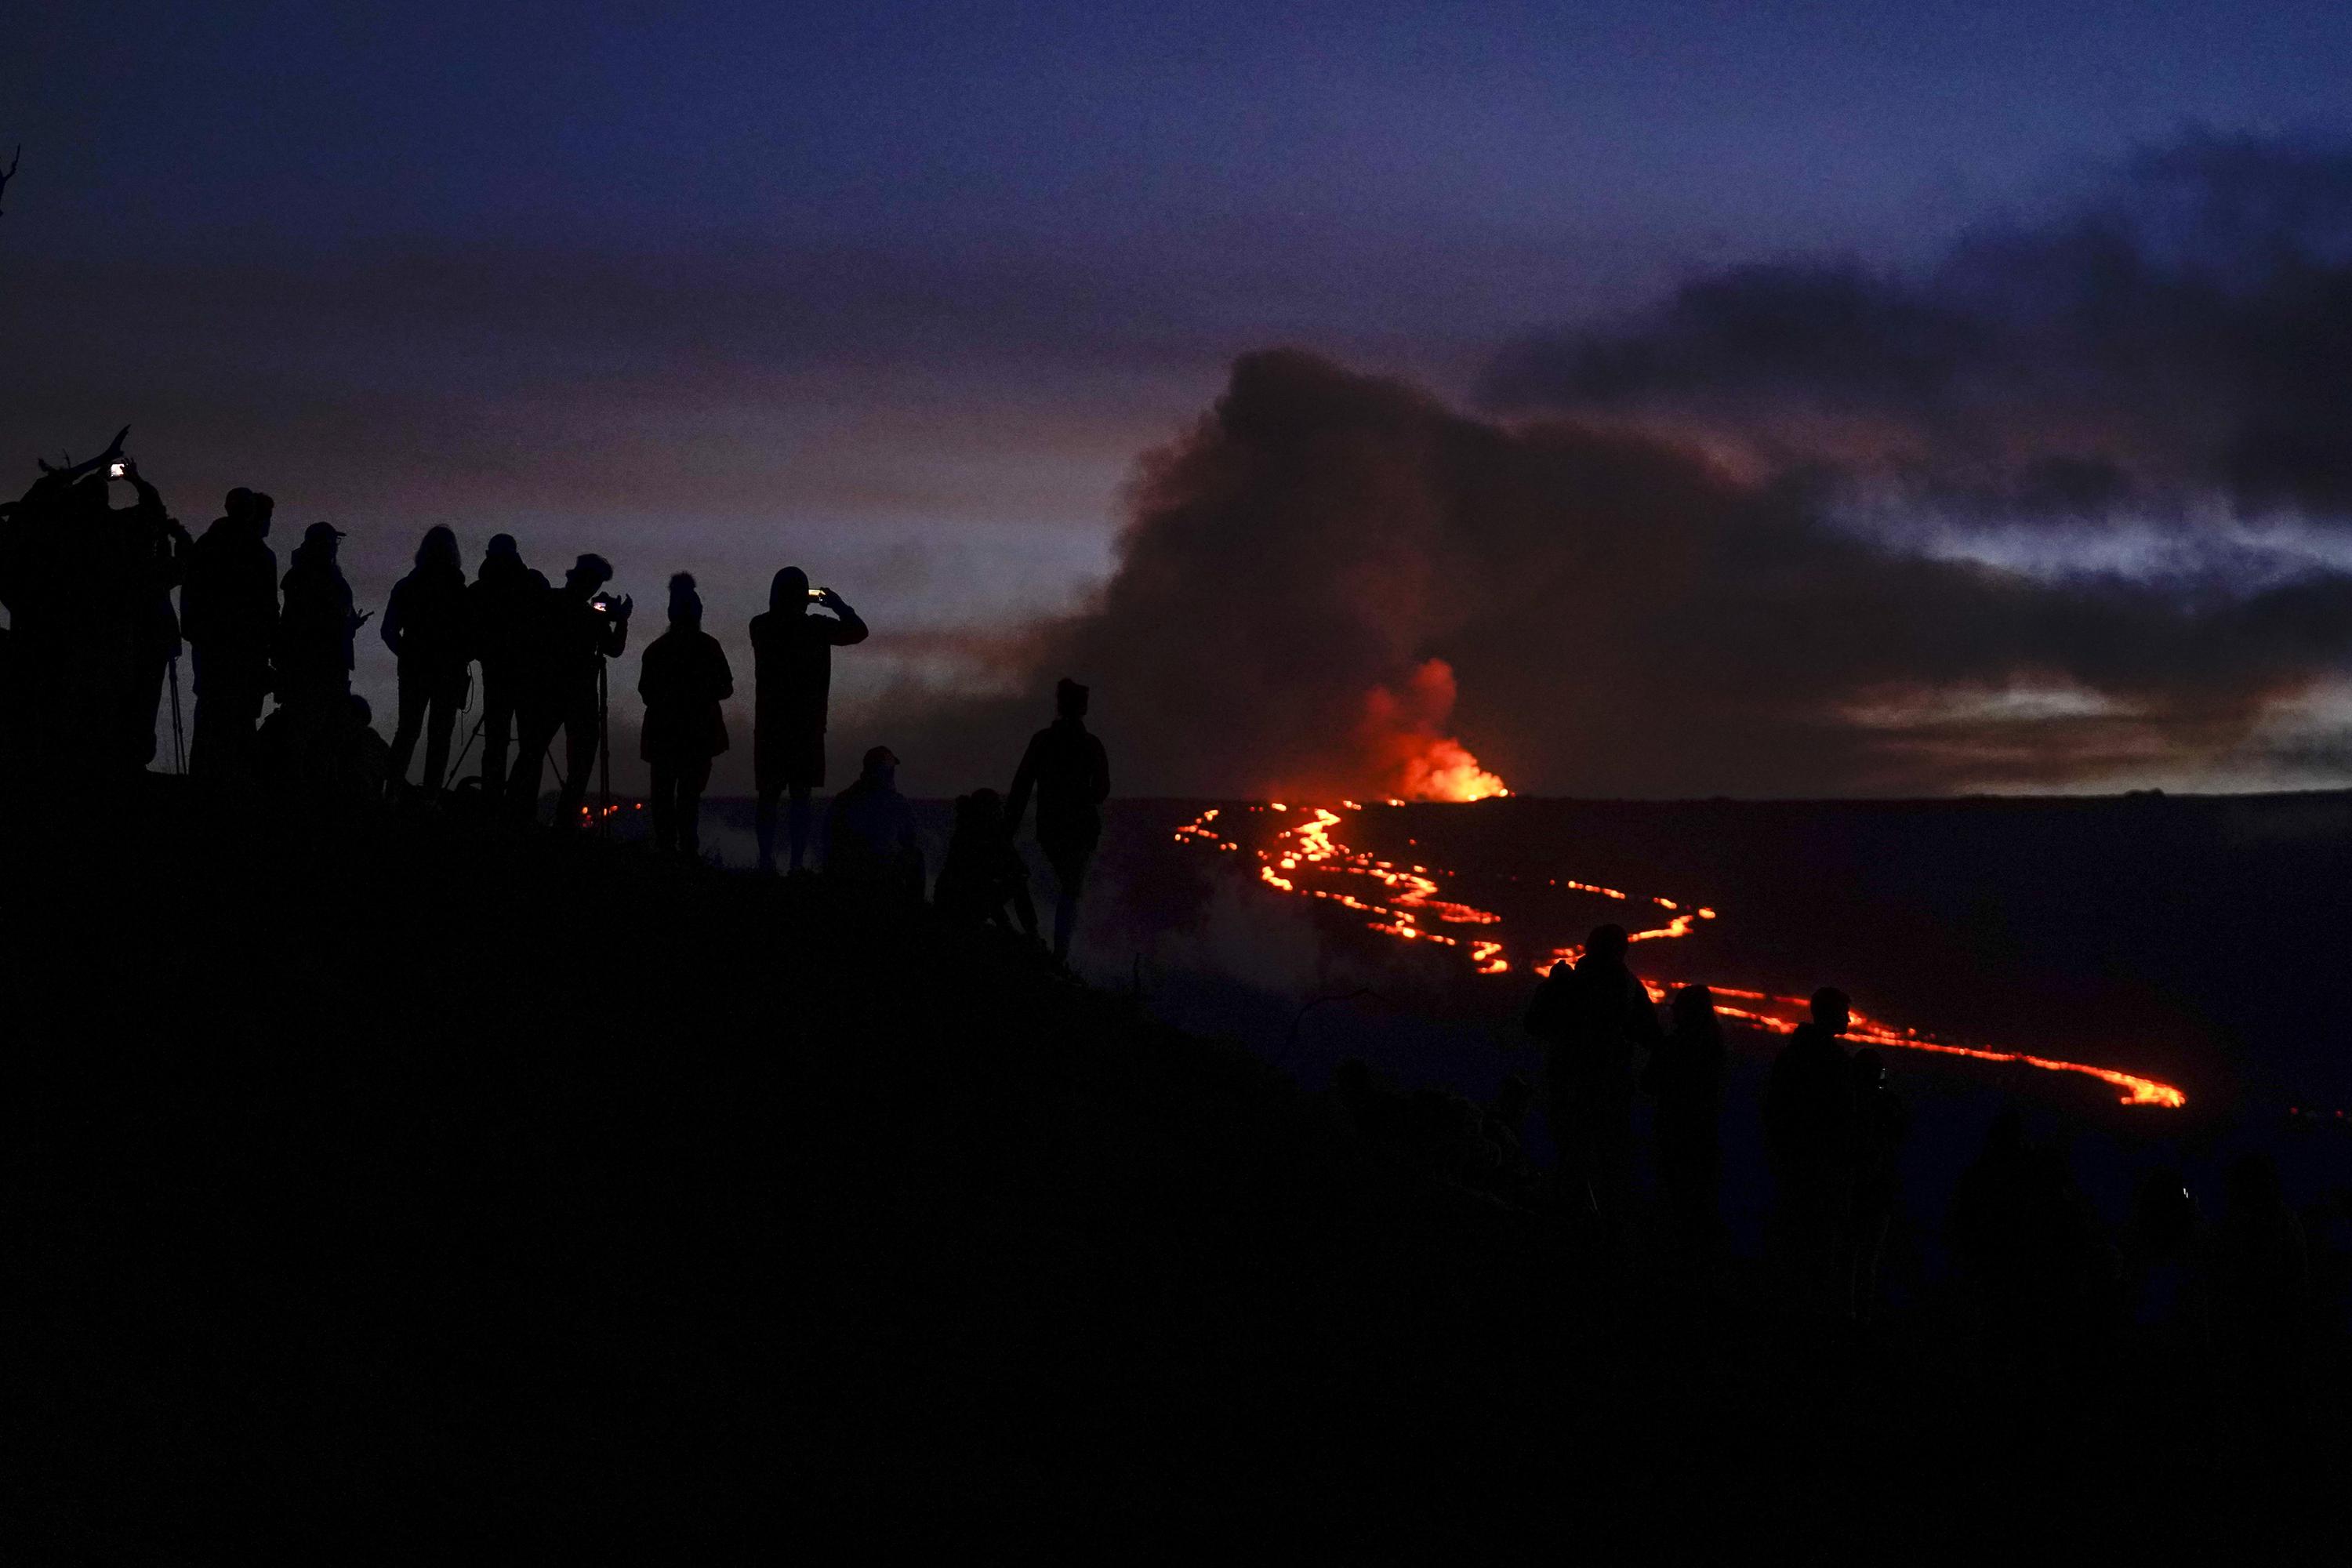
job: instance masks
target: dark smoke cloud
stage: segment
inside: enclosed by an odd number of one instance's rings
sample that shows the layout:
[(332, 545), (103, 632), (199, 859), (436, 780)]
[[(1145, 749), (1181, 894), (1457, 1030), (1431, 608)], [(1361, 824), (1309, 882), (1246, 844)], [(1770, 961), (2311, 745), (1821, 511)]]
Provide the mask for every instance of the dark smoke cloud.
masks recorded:
[(1698, 278), (1646, 313), (1521, 344), (1494, 364), (1482, 394), (1507, 423), (1461, 416), (1411, 389), (1288, 353), (1243, 359), (1213, 415), (1144, 468), (1120, 569), (1093, 612), (1038, 633), (1013, 706), (964, 710), (940, 736), (961, 758), (1003, 748), (1064, 669), (1097, 680), (1133, 790), (1383, 788), (1398, 748), (1365, 730), (1367, 708), (1415, 714), (1414, 738), (1454, 732), (1519, 790), (1642, 795), (1876, 793), (2179, 781), (2341, 782), (2352, 582), (2335, 567), (2352, 553), (2352, 151), (2200, 136), (2139, 157), (2053, 217), (1979, 229), (1916, 276), (1817, 260), (1742, 268)]
[(2051, 784), (2232, 756), (2255, 743), (2267, 704), (2306, 690), (2334, 669), (2352, 625), (2352, 580), (2320, 573), (2204, 600), (2111, 576), (2054, 583), (1969, 563), (1926, 559), (1859, 536), (1825, 517), (1814, 479), (1736, 472), (1684, 444), (1572, 418), (1506, 425), (1455, 414), (1415, 389), (1287, 350), (1243, 357), (1213, 413), (1140, 468), (1118, 571), (1089, 612), (1041, 628), (1007, 658), (1014, 696), (974, 703), (898, 691), (881, 715), (922, 773), (963, 780), (1003, 771), (1062, 673), (1090, 680), (1123, 794), (1380, 789), (1381, 755), (1362, 730), (1374, 693), (1426, 693), (1427, 660), (1450, 664), (1461, 694), (1450, 728), (1520, 791), (1609, 795), (1888, 793), (1984, 784)]
[(2242, 515), (2289, 512), (2344, 519), (2352, 499), (2352, 149), (2202, 135), (2139, 156), (2069, 209), (2041, 222), (1981, 228), (1921, 276), (1882, 275), (1845, 262), (1803, 260), (1729, 269), (1692, 280), (1661, 306), (1609, 327), (1538, 338), (1504, 355), (1486, 379), (1486, 399), (1500, 410), (1568, 412), (1698, 434), (1769, 469), (1819, 463), (1850, 482), (1854, 501), (1932, 506), (2011, 520), (2192, 515), (2207, 500)]

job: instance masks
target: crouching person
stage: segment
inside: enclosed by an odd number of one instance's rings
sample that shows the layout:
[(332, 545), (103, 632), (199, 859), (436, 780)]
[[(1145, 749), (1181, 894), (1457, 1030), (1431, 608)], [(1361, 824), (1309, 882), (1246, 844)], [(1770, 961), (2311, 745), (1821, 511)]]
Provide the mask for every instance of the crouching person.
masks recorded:
[(1018, 917), (1021, 930), (1033, 940), (1039, 936), (1036, 910), (1029, 890), (1027, 868), (1014, 846), (1005, 820), (1003, 799), (995, 791), (984, 788), (957, 799), (955, 828), (935, 888), (934, 901), (940, 910), (974, 923), (994, 923), (1012, 930), (1008, 904)]
[(888, 905), (919, 905), (923, 901), (924, 876), (923, 854), (911, 807), (896, 788), (895, 775), (898, 759), (885, 746), (875, 746), (865, 754), (859, 780), (833, 800), (824, 827), (824, 869), (828, 879), (860, 899)]

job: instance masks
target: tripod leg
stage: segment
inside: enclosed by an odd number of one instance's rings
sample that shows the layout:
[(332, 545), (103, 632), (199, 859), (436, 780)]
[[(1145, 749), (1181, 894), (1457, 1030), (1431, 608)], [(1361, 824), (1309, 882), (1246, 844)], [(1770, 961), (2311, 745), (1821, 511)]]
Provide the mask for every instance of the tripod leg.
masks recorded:
[(184, 777), (187, 772), (186, 751), (178, 670), (178, 654), (173, 652), (169, 660), (175, 771)]
[(612, 813), (610, 767), (607, 663), (600, 661), (598, 668), (598, 741), (600, 771), (599, 812), (597, 826), (600, 832), (608, 832)]
[[(457, 756), (448, 767), (446, 776), (452, 789), (462, 770), (462, 764), (469, 753), (475, 741), (480, 734), (487, 717), (486, 712), (477, 718), (477, 722), (467, 737)], [(489, 782), (486, 775), (483, 782), (487, 789)]]

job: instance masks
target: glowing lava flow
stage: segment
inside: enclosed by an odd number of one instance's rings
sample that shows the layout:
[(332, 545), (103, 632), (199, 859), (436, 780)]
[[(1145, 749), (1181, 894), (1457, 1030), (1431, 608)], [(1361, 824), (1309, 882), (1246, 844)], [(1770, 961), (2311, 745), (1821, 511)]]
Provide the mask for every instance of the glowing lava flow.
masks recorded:
[[(1276, 891), (1329, 902), (1367, 916), (1366, 928), (1394, 939), (1465, 949), (1475, 973), (1507, 974), (1512, 968), (1497, 938), (1456, 936), (1424, 924), (1499, 927), (1502, 918), (1492, 911), (1437, 897), (1451, 871), (1378, 858), (1331, 837), (1345, 818), (1326, 807), (1298, 808), (1297, 820), (1276, 830), (1269, 848), (1256, 848), (1260, 881)], [(2008, 1063), (2091, 1077), (2123, 1090), (2123, 1103), (2179, 1108), (2186, 1103), (2183, 1092), (2169, 1085), (2118, 1070), (1948, 1040), (1933, 1034), (1855, 1014), (1848, 1037), (1863, 1044)], [(1715, 986), (1718, 1014), (1738, 1024), (1778, 1035), (1792, 1032), (1809, 1006), (1806, 998)], [(1631, 931), (1633, 942), (1677, 940), (1717, 917), (1715, 910), (1657, 897), (1640, 900), (1667, 913), (1665, 923)], [(1240, 852), (1242, 844), (1215, 827), (1222, 811), (1212, 808), (1174, 832), (1175, 842), (1207, 842), (1223, 852)], [(1557, 877), (1545, 884), (1629, 904), (1637, 900), (1624, 890)], [(1663, 1001), (1674, 984), (1643, 977), (1654, 1001)], [(1581, 948), (1552, 948), (1549, 956), (1575, 962)], [(1248, 807), (1291, 816), (1286, 804)], [(1344, 808), (1363, 809), (1351, 800)]]

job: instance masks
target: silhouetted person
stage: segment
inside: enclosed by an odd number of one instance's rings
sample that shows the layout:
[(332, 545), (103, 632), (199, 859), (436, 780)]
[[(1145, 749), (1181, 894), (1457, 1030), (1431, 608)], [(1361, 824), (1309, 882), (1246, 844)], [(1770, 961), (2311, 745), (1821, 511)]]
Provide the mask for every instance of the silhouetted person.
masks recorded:
[(1608, 923), (1590, 932), (1581, 959), (1572, 967), (1564, 960), (1555, 964), (1532, 1000), (1526, 1022), (1530, 1032), (1546, 1042), (1549, 1111), (1564, 1199), (1615, 1222), (1622, 1219), (1631, 1198), (1631, 1120), (1637, 1051), (1660, 1046), (1664, 1037), (1645, 988), (1625, 965), (1628, 937), (1622, 926)]
[(976, 922), (990, 922), (1013, 929), (1007, 905), (1017, 914), (1021, 930), (1033, 940), (1039, 933), (1036, 911), (1029, 891), (1027, 868), (1006, 829), (1003, 800), (993, 790), (982, 788), (957, 799), (954, 828), (937, 882), (933, 902), (941, 910)]
[(302, 542), (292, 552), (282, 584), (283, 601), (273, 654), (279, 702), (300, 717), (312, 713), (339, 722), (350, 693), (354, 634), (370, 616), (355, 609), (352, 589), (340, 570), (338, 556), (341, 531), (322, 521), (308, 526)]
[(629, 599), (609, 600), (599, 592), (613, 574), (610, 565), (600, 555), (585, 553), (566, 574), (562, 587), (541, 596), (530, 630), (520, 747), (504, 803), (509, 810), (526, 818), (535, 809), (545, 753), (559, 730), (566, 736), (566, 763), (556, 819), (559, 826), (577, 826), (596, 756), (599, 730), (598, 676), (604, 661), (625, 652), (632, 604)]
[(2084, 1196), (2074, 1183), (2060, 1151), (2028, 1143), (2016, 1110), (2005, 1108), (1994, 1120), (1979, 1158), (1964, 1174), (1953, 1199), (1949, 1233), (1955, 1252), (1979, 1293), (1994, 1348), (2031, 1367), (2052, 1368), (2070, 1362), (2103, 1325), (2114, 1305), (2119, 1272)]
[(1426, 1086), (1414, 1089), (1408, 1098), (1412, 1156), (1430, 1173), (1489, 1191), (1496, 1178), (1496, 1147), (1486, 1136), (1486, 1112), (1465, 1097), (1450, 1089)]
[(1948, 1229), (1955, 1257), (1976, 1285), (1990, 1318), (2002, 1316), (2026, 1288), (2019, 1278), (2026, 1269), (2026, 1237), (2032, 1198), (2029, 1152), (2021, 1116), (2013, 1107), (2003, 1107), (1993, 1118), (1978, 1157), (1963, 1174), (1955, 1190)]
[(2123, 1260), (2133, 1332), (2158, 1352), (2175, 1355), (2205, 1348), (2210, 1318), (2206, 1275), (2207, 1242), (2201, 1215), (2180, 1171), (2168, 1166), (2152, 1171), (2139, 1185), (2124, 1240)]
[(1875, 1316), (1885, 1250), (1898, 1201), (1900, 1187), (1899, 1155), (1908, 1130), (1908, 1109), (1890, 1087), (1885, 1059), (1875, 1048), (1856, 1050), (1850, 1063), (1853, 1079), (1853, 1180), (1852, 1222), (1852, 1297), (1853, 1315), (1865, 1323)]
[(1528, 1079), (1515, 1073), (1505, 1077), (1494, 1100), (1482, 1110), (1482, 1134), (1492, 1151), (1492, 1190), (1517, 1202), (1531, 1196), (1537, 1183), (1537, 1173), (1524, 1149), (1525, 1117), (1535, 1100), (1535, 1089)]
[[(754, 769), (757, 801), (755, 819), (760, 871), (774, 872), (776, 813), (779, 798), (789, 794), (790, 870), (802, 871), (809, 832), (811, 791), (824, 784), (826, 729), (832, 649), (865, 641), (869, 628), (845, 601), (829, 588), (812, 590), (805, 571), (787, 566), (772, 578), (769, 609), (749, 624), (755, 661)], [(808, 614), (814, 604), (831, 613), (823, 616)]]
[(455, 533), (448, 527), (436, 525), (427, 531), (415, 554), (414, 569), (394, 585), (385, 610), (380, 635), (398, 658), (398, 720), (387, 759), (393, 789), (404, 784), (420, 729), (425, 731), (426, 750), (421, 789), (428, 797), (439, 793), (446, 767), (453, 727), (466, 697), (467, 668), (470, 656), (467, 587)]
[(192, 650), (192, 670), (196, 699), (190, 772), (200, 778), (236, 783), (248, 782), (255, 773), (254, 743), (262, 707), (274, 687), (271, 661), (279, 616), (277, 558), (267, 542), (275, 502), (267, 495), (241, 487), (227, 492), (223, 513), (191, 547), (182, 595), (182, 630)]
[(381, 805), (389, 773), (389, 746), (373, 727), (372, 708), (365, 699), (353, 693), (311, 704), (278, 707), (260, 728), (256, 747), (260, 778), (272, 788), (274, 800), (315, 814), (342, 816)]
[(2311, 1205), (2303, 1216), (2305, 1241), (2311, 1258), (2315, 1331), (2341, 1342), (2352, 1342), (2352, 1187), (2339, 1187), (2326, 1193)]
[(639, 691), (646, 707), (640, 753), (650, 765), (652, 832), (656, 853), (694, 860), (699, 857), (698, 806), (710, 775), (713, 759), (730, 746), (720, 705), (733, 692), (732, 670), (719, 642), (700, 629), (703, 607), (691, 575), (681, 572), (669, 580), (668, 629), (648, 646), (642, 656)]
[(1101, 808), (1110, 791), (1107, 754), (1101, 742), (1085, 728), (1089, 695), (1087, 688), (1066, 677), (1057, 683), (1055, 721), (1032, 738), (1015, 773), (1006, 806), (1007, 834), (1017, 835), (1034, 790), (1037, 803), (1036, 838), (1055, 873), (1056, 885), (1054, 949), (1055, 959), (1066, 962), (1087, 871), (1101, 833)]
[(343, 728), (336, 744), (336, 803), (346, 804), (354, 811), (362, 811), (383, 797), (383, 786), (393, 773), (393, 750), (376, 731), (376, 711), (360, 693), (352, 693), (343, 705)]
[(11, 511), (5, 578), (21, 680), (9, 737), (37, 777), (51, 785), (75, 791), (117, 771), (123, 755), (121, 723), (132, 685), (130, 534), (110, 505), (108, 470), (120, 456), (118, 445), (100, 460), (57, 470), (43, 463), (43, 475)]
[(2224, 1343), (2245, 1347), (2301, 1336), (2310, 1297), (2309, 1258), (2301, 1222), (2284, 1197), (2275, 1168), (2265, 1155), (2250, 1152), (2233, 1161), (2226, 1175), (2224, 1211), (2212, 1237), (2215, 1331)]
[[(2266, 1155), (2250, 1152), (2234, 1159), (2226, 1172), (2224, 1209), (2213, 1230), (2210, 1252), (2211, 1319), (2225, 1440), (2267, 1468), (2300, 1447), (2311, 1374), (2309, 1352), (2314, 1302), (2308, 1246), (2300, 1219), (2286, 1201), (2276, 1169)], [(2341, 1410), (2330, 1409), (2328, 1418), (2340, 1422)]]
[(2208, 1448), (2214, 1422), (2208, 1238), (2200, 1210), (2179, 1169), (2160, 1166), (2140, 1182), (2121, 1240), (2122, 1334), (2109, 1341), (2119, 1373), (2111, 1385), (2118, 1407), (2111, 1419), (2126, 1442), (2158, 1459)]
[(860, 779), (835, 797), (824, 822), (824, 868), (827, 878), (860, 895), (892, 903), (919, 903), (923, 898), (924, 874), (921, 843), (911, 807), (896, 788), (895, 776), (898, 760), (887, 747), (877, 745), (864, 755)]
[(530, 672), (532, 637), (550, 588), (543, 575), (525, 566), (513, 536), (502, 533), (490, 539), (473, 584), (467, 588), (467, 623), (472, 653), (481, 666), (483, 752), (479, 776), (486, 805), (496, 808), (508, 784), (509, 750)]
[(1511, 1186), (1505, 1173), (1506, 1149), (1489, 1135), (1489, 1114), (1457, 1092), (1426, 1086), (1402, 1092), (1380, 1082), (1362, 1060), (1351, 1058), (1339, 1062), (1334, 1075), (1334, 1096), (1360, 1136), (1430, 1174), (1493, 1193)]
[(1836, 988), (1822, 988), (1811, 998), (1811, 1020), (1800, 1025), (1770, 1069), (1764, 1110), (1767, 1147), (1776, 1185), (1777, 1248), (1792, 1300), (1807, 1310), (1829, 1316), (1844, 1316), (1850, 1295), (1849, 1244), (1853, 1191), (1853, 1088), (1852, 1068), (1839, 1041), (1851, 1021), (1848, 998)]
[[(12, 512), (7, 576), (26, 700), (13, 716), (19, 740), (51, 782), (77, 791), (100, 782), (126, 780), (153, 759), (155, 721), (168, 661), (178, 639), (169, 593), (178, 572), (176, 542), (184, 536), (134, 464), (114, 451), (91, 463), (46, 473)], [(112, 506), (110, 473), (136, 492), (131, 507)]]
[(1407, 1098), (1378, 1081), (1364, 1060), (1355, 1058), (1342, 1059), (1334, 1069), (1333, 1095), (1357, 1132), (1368, 1141), (1397, 1151), (1405, 1148), (1411, 1140), (1412, 1115)]
[(1655, 1099), (1654, 1130), (1662, 1203), (1670, 1229), (1685, 1246), (1706, 1246), (1715, 1231), (1721, 1166), (1720, 1124), (1727, 1060), (1724, 1038), (1712, 992), (1705, 985), (1686, 985), (1675, 991), (1670, 1005), (1671, 1026), (1643, 1079)]
[(118, 514), (119, 526), (126, 532), (122, 549), (131, 575), (131, 681), (124, 702), (122, 754), (125, 764), (133, 770), (146, 767), (155, 758), (157, 721), (171, 660), (179, 653), (183, 635), (172, 592), (184, 581), (190, 536), (177, 520), (168, 513), (155, 488), (142, 477), (135, 462), (124, 460), (122, 478), (135, 491), (137, 503), (127, 514)]

